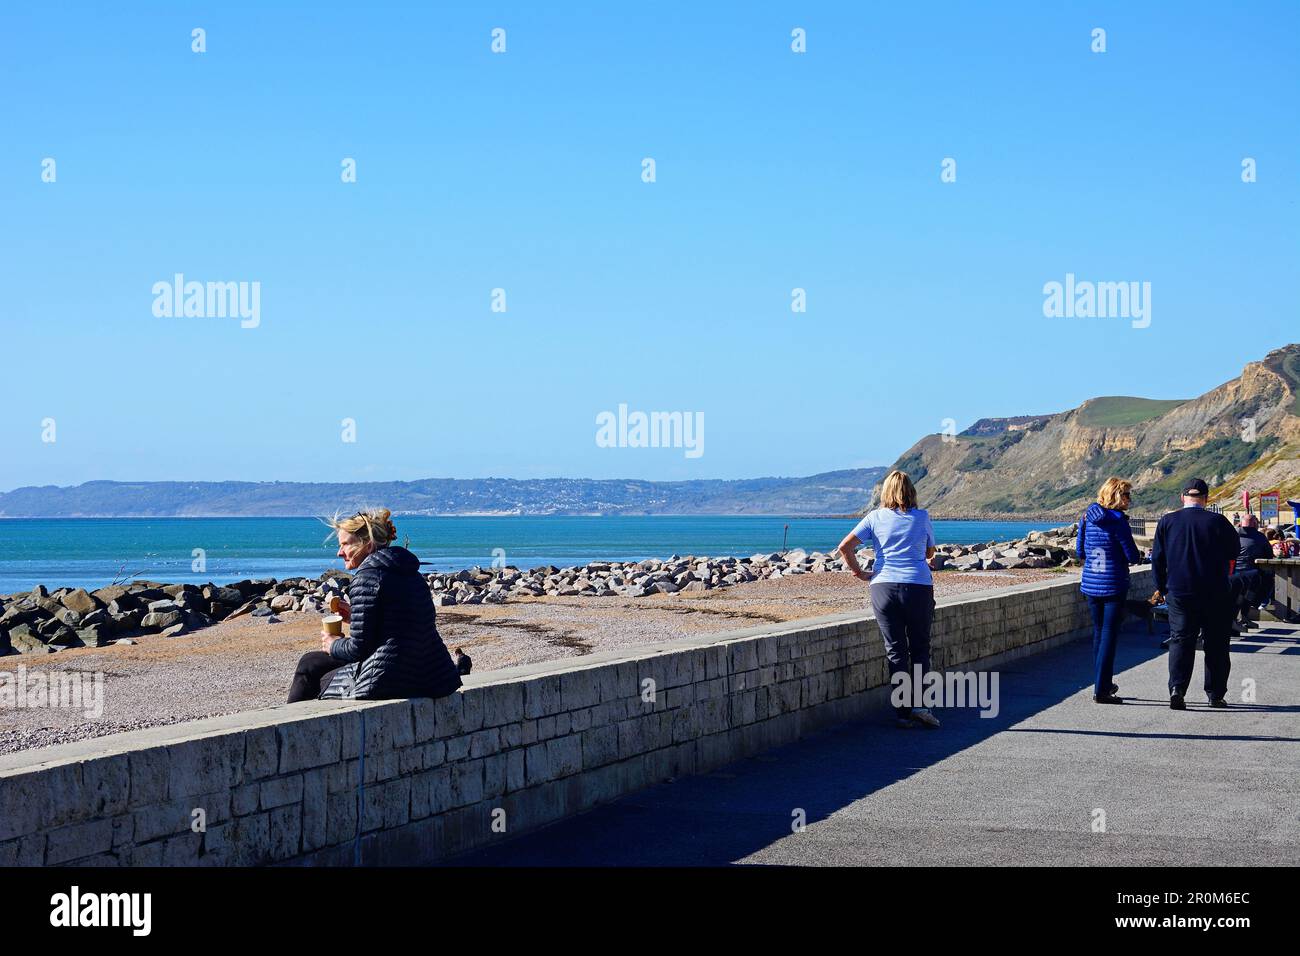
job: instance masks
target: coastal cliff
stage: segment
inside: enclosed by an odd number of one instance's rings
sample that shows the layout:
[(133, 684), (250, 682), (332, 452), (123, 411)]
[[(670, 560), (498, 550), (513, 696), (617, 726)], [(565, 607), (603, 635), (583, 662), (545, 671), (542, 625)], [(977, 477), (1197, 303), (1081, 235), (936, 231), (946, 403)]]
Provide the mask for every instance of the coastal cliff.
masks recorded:
[(1099, 484), (1113, 474), (1134, 482), (1134, 513), (1162, 511), (1175, 503), (1183, 482), (1195, 474), (1211, 484), (1213, 500), (1227, 505), (1240, 500), (1240, 490), (1281, 489), (1283, 498), (1300, 496), (1300, 344), (1289, 344), (1246, 366), (1241, 375), (1198, 397), (1189, 399), (1159, 400), (1122, 396), (1094, 398), (1073, 409), (1050, 415), (981, 420), (960, 434), (925, 435), (892, 465), (911, 473), (921, 498), (935, 517), (1015, 517), (1029, 514), (1073, 517), (1094, 498)]

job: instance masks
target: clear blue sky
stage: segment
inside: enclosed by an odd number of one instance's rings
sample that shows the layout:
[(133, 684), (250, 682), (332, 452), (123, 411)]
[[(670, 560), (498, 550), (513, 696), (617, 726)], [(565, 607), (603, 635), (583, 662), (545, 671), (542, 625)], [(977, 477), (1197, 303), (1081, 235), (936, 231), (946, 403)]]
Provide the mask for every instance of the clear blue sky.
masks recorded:
[[(1236, 375), (1244, 363), (1299, 337), (1300, 3), (964, 3), (315, 3), (277, 12), (260, 3), (5, 4), (0, 15), (0, 488), (95, 479), (365, 480), (434, 476), (745, 477), (888, 463), (941, 420), (1058, 411), (1100, 394), (1192, 397)], [(181, 271), (190, 279), (260, 281), (261, 326), (220, 318), (155, 318), (151, 286)], [(1082, 279), (1152, 283), (1152, 320), (1044, 318), (1042, 285), (1070, 272)], [(595, 416), (618, 408), (705, 413), (705, 451), (597, 448)], [(358, 183), (340, 183), (342, 158), (357, 159)], [(806, 28), (808, 53), (790, 52), (791, 28)], [(791, 288), (807, 289), (808, 312), (790, 312)], [(1258, 161), (1258, 183), (1241, 183), (1242, 157)], [(492, 288), (506, 289), (508, 313), (489, 311)], [(490, 52), (492, 28), (507, 30), (507, 54)], [(1107, 53), (1090, 52), (1092, 28), (1107, 29)], [(191, 53), (191, 28), (207, 30), (207, 53)], [(939, 182), (944, 157), (957, 159), (957, 183)], [(657, 183), (641, 182), (642, 158), (657, 160)], [(357, 420), (357, 442), (340, 441), (342, 418)], [(57, 160), (57, 182), (41, 182), (43, 158)], [(41, 442), (44, 418), (56, 420), (57, 442)]]

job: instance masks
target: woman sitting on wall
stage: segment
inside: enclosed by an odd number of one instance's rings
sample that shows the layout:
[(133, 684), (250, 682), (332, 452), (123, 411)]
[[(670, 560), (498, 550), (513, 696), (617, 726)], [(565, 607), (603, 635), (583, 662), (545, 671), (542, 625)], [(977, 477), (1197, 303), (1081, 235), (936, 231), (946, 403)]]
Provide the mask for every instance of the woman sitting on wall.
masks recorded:
[(405, 548), (392, 544), (397, 534), (388, 509), (379, 508), (330, 522), (339, 543), (338, 554), (347, 570), (355, 572), (338, 611), (350, 625), (349, 637), (322, 634), (322, 650), (306, 653), (299, 662), (289, 692), (289, 703), (313, 699), (382, 699), (448, 696), (462, 685), (458, 671), (436, 629), (433, 600), (416, 556)]

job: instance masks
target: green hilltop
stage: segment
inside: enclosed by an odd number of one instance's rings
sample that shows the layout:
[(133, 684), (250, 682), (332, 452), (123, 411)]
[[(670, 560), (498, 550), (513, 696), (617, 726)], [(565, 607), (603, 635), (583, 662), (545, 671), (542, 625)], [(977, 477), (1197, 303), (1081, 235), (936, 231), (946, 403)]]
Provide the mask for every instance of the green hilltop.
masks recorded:
[(1187, 399), (1163, 400), (1124, 396), (1110, 396), (1089, 400), (1079, 412), (1079, 423), (1091, 427), (1122, 427), (1134, 425), (1152, 420), (1186, 403)]

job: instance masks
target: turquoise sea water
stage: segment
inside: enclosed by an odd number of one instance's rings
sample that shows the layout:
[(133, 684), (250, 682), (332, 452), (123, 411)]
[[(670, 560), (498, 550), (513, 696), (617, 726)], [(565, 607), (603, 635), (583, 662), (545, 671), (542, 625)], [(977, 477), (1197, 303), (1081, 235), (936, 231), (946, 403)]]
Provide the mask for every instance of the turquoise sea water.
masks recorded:
[[(163, 582), (228, 582), (245, 578), (311, 576), (341, 565), (324, 524), (312, 518), (144, 518), (136, 519), (0, 519), (0, 595), (29, 589), (38, 584), (95, 588), (127, 575)], [(504, 563), (523, 568), (549, 564), (568, 566), (595, 560), (640, 560), (678, 555), (740, 556), (780, 550), (788, 524), (787, 548), (828, 551), (854, 526), (854, 520), (771, 516), (507, 517), (398, 517), (399, 544), (409, 537), (409, 546), (432, 570), (454, 570), (475, 565), (489, 567), (502, 549)], [(1051, 524), (1026, 522), (935, 521), (939, 543), (970, 543), (1013, 539)], [(195, 549), (202, 550), (203, 567), (195, 571)]]

